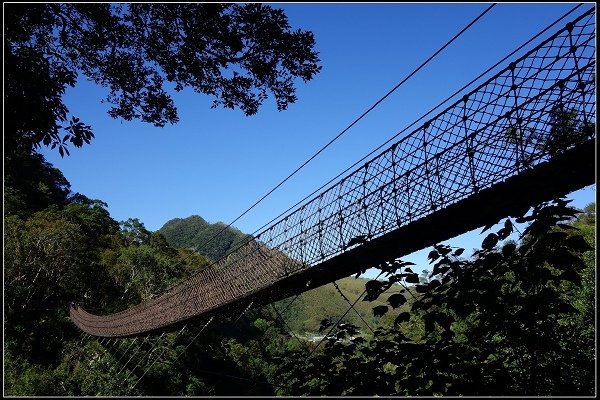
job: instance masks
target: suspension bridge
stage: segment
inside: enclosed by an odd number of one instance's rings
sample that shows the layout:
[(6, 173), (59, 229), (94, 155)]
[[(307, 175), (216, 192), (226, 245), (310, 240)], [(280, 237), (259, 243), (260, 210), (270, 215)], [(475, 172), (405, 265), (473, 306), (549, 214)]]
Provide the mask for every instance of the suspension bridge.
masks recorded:
[(190, 319), (208, 319), (230, 310), (268, 304), (353, 274), (511, 215), (517, 215), (534, 205), (595, 183), (595, 11), (591, 8), (439, 113), (377, 155), (312, 197), (303, 202), (226, 256), (155, 298), (111, 315), (94, 315), (72, 302), (69, 309), (71, 320), (86, 334), (103, 338), (133, 337), (177, 330)]

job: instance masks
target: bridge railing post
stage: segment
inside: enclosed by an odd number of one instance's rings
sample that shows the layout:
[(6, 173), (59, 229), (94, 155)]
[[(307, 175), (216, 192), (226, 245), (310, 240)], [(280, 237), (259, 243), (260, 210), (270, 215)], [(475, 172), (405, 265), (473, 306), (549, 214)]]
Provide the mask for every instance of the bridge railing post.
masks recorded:
[(476, 175), (475, 162), (475, 149), (473, 143), (475, 136), (475, 132), (469, 133), (469, 129), (467, 123), (469, 117), (467, 111), (467, 103), (469, 98), (466, 94), (463, 99), (463, 115), (462, 119), (464, 132), (464, 140), (466, 149), (466, 153), (468, 158), (470, 181), (474, 193), (477, 193), (480, 189), (477, 183)]

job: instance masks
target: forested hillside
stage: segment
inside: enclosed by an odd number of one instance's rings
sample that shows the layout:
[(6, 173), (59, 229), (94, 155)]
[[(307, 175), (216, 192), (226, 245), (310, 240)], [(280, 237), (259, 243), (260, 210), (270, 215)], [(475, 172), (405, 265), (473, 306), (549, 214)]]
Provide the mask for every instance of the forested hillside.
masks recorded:
[[(361, 278), (348, 277), (337, 281), (337, 288), (331, 283), (300, 294), (297, 298), (293, 297), (277, 303), (278, 308), (287, 309), (284, 315), (289, 328), (296, 333), (304, 335), (318, 334), (323, 319), (333, 319), (340, 318), (349, 308), (350, 304), (354, 304), (354, 309), (347, 313), (342, 320), (342, 323), (349, 323), (357, 326), (362, 334), (371, 334), (370, 330), (389, 323), (391, 316), (384, 318), (375, 315), (372, 310), (374, 307), (384, 305), (390, 295), (397, 293), (403, 288), (399, 285), (395, 285), (386, 291), (379, 299), (369, 302), (362, 299), (356, 302), (357, 298), (363, 297), (367, 279)], [(394, 310), (393, 317), (401, 310)]]
[[(407, 265), (397, 260), (384, 267), (384, 280), (373, 281), (349, 277), (313, 290), (266, 307), (224, 317), (203, 330), (203, 321), (191, 321), (185, 333), (170, 332), (162, 338), (163, 362), (131, 369), (126, 363), (145, 365), (137, 352), (124, 358), (133, 341), (126, 339), (111, 347), (81, 334), (67, 316), (67, 302), (75, 301), (96, 314), (110, 314), (152, 298), (212, 261), (187, 246), (175, 249), (160, 232), (150, 232), (135, 217), (119, 223), (111, 218), (104, 203), (70, 191), (68, 179), (38, 155), (19, 154), (8, 159), (5, 175), (4, 254), (4, 387), (6, 395), (304, 395), (308, 394), (503, 395), (593, 395), (595, 384), (595, 204), (578, 213), (561, 200), (537, 207), (532, 213), (516, 220), (530, 224), (519, 243), (502, 241), (513, 228), (509, 220), (501, 230), (488, 234), (479, 250), (467, 259), (461, 250), (438, 244), (430, 253), (433, 275), (421, 280)], [(349, 305), (365, 292), (370, 301), (359, 300), (351, 310)], [(200, 216), (186, 219), (205, 227)], [(322, 343), (316, 340), (328, 333), (333, 334)]]
[[(67, 178), (38, 152), (45, 145), (63, 155), (94, 140), (94, 129), (69, 112), (62, 95), (80, 79), (90, 79), (108, 90), (109, 115), (126, 121), (139, 120), (161, 126), (178, 121), (177, 108), (165, 88), (190, 88), (213, 97), (214, 104), (254, 114), (271, 94), (279, 111), (295, 101), (295, 78), (309, 80), (321, 69), (312, 33), (289, 26), (285, 13), (262, 4), (202, 4), (17, 3), (5, 5), (5, 135), (3, 209), (3, 324), (3, 396), (107, 397), (152, 396), (513, 396), (596, 396), (596, 205), (577, 211), (563, 198), (537, 205), (520, 216), (503, 219), (498, 231), (486, 226), (481, 248), (469, 254), (451, 244), (436, 244), (429, 252), (431, 275), (418, 277), (409, 263), (396, 259), (379, 265), (381, 279), (369, 280), (349, 277), (267, 306), (231, 309), (212, 318), (196, 316), (179, 329), (141, 337), (101, 338), (82, 333), (69, 318), (69, 303), (74, 302), (95, 315), (111, 315), (157, 297), (235, 248), (247, 235), (220, 223), (212, 224), (197, 216), (168, 221), (158, 232), (150, 232), (135, 215), (121, 222), (111, 217), (106, 202), (73, 191)], [(516, 240), (508, 240), (517, 223), (524, 225)], [(559, 138), (574, 130), (562, 120)], [(226, 70), (235, 71), (233, 80), (220, 74)], [(182, 38), (182, 29), (194, 33)]]
[(223, 222), (218, 222), (213, 224), (209, 223), (199, 216), (194, 215), (183, 219), (178, 218), (168, 221), (158, 230), (165, 238), (170, 245), (174, 247), (181, 247), (194, 249), (201, 254), (214, 261), (218, 260), (224, 255), (232, 251), (249, 236), (245, 234), (233, 227), (227, 227)]

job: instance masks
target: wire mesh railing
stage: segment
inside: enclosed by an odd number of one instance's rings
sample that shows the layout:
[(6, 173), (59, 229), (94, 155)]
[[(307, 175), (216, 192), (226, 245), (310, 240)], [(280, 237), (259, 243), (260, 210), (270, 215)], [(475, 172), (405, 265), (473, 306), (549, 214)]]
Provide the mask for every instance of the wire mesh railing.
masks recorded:
[(106, 316), (92, 315), (76, 305), (71, 306), (71, 319), (84, 331), (97, 336), (128, 336), (164, 327), (216, 309), (271, 285), (278, 281), (331, 259), (347, 251), (420, 219), (544, 162), (569, 149), (595, 138), (595, 7), (584, 13), (418, 128), (319, 194), (301, 204), (230, 254), (158, 297), (121, 312)]

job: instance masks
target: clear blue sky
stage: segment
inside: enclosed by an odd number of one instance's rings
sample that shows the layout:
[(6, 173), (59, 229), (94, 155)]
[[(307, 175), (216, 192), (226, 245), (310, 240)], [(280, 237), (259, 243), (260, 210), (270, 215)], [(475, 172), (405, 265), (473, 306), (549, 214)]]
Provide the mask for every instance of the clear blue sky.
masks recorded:
[[(285, 10), (292, 27), (313, 31), (324, 70), (306, 85), (298, 80), (298, 101), (279, 113), (272, 102), (266, 102), (255, 116), (247, 117), (239, 110), (210, 109), (212, 98), (186, 90), (174, 96), (181, 122), (161, 129), (147, 124), (111, 119), (106, 113), (108, 106), (99, 102), (107, 94), (81, 77), (76, 88), (67, 92), (66, 101), (72, 113), (93, 127), (96, 137), (92, 144), (71, 151), (71, 156), (61, 159), (56, 151), (42, 150), (47, 159), (62, 171), (72, 185), (72, 190), (106, 202), (112, 217), (119, 221), (137, 217), (153, 232), (170, 219), (198, 214), (210, 222), (230, 222), (266, 193), (336, 135), (492, 3), (414, 3), (340, 3), (324, 4), (316, 3), (270, 4)], [(573, 7), (577, 3), (500, 3), (459, 39), (297, 175), (234, 225), (245, 232), (251, 233), (378, 146)], [(574, 195), (576, 206), (582, 207), (595, 200), (595, 185)], [(479, 245), (483, 237), (465, 235), (449, 243), (470, 249)], [(422, 252), (410, 259), (421, 264), (424, 259)], [(579, 9), (577, 14), (590, 7), (590, 3)]]

